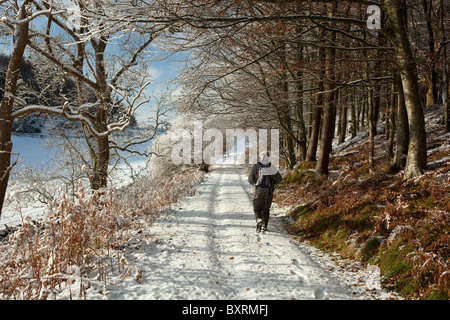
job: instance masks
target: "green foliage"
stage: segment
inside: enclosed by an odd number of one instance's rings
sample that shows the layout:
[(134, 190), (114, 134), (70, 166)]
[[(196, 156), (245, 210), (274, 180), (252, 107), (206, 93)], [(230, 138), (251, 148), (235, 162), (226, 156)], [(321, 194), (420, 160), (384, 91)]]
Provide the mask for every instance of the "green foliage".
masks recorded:
[(424, 298), (427, 300), (449, 300), (450, 298), (448, 294), (448, 293), (443, 292), (438, 289), (434, 289)]
[[(416, 249), (414, 247), (405, 245), (403, 241), (399, 241), (389, 246), (384, 246), (380, 251), (378, 257), (375, 261), (378, 262), (380, 269), (383, 274), (385, 278), (391, 279), (398, 277), (402, 275), (406, 275), (412, 268), (412, 264), (409, 259), (406, 259), (407, 255)], [(406, 282), (402, 281), (397, 287), (397, 289), (404, 287)]]
[(302, 216), (312, 212), (311, 205), (309, 204), (304, 204), (306, 205), (302, 205), (294, 209), (290, 212), (291, 217), (295, 220), (299, 219)]
[(368, 240), (364, 244), (361, 249), (360, 256), (361, 261), (366, 262), (368, 261), (377, 253), (381, 243), (380, 239), (376, 237), (373, 237)]
[(285, 183), (305, 184), (309, 182), (313, 182), (315, 174), (313, 169), (314, 167), (314, 163), (310, 162), (302, 162), (294, 168), (284, 179)]

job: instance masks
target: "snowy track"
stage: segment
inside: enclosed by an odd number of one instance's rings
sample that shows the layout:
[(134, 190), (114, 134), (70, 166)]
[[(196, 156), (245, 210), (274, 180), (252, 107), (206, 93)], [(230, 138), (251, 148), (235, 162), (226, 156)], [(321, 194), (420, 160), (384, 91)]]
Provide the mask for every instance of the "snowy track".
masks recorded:
[[(376, 280), (373, 274), (361, 272), (349, 279), (348, 275), (335, 271), (339, 268), (329, 258), (312, 247), (294, 242), (282, 229), (277, 218), (272, 217), (269, 223), (269, 232), (265, 234), (256, 234), (251, 199), (252, 188), (247, 182), (247, 177), (240, 167), (229, 164), (223, 164), (214, 168), (208, 175), (205, 181), (198, 185), (196, 194), (178, 203), (178, 209), (156, 221), (148, 232), (150, 236), (141, 246), (130, 254), (128, 261), (135, 264), (136, 270), (143, 275), (139, 283), (133, 279), (112, 282), (108, 289), (108, 299), (185, 299), (190, 300), (203, 299), (360, 299), (381, 298), (380, 290), (367, 290), (368, 281)], [(380, 284), (370, 283), (375, 287)]]

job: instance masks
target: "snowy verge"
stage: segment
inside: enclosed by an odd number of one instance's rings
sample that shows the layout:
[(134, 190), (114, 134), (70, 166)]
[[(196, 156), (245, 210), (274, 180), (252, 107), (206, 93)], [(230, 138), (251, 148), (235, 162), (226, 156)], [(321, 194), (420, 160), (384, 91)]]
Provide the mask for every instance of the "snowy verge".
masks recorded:
[[(196, 186), (196, 194), (179, 202), (176, 209), (165, 213), (147, 229), (131, 238), (129, 245), (125, 247), (127, 265), (130, 271), (127, 277), (118, 274), (109, 276), (107, 285), (101, 286), (88, 279), (90, 286), (84, 286), (86, 299), (123, 299), (128, 300), (141, 299), (164, 300), (224, 300), (339, 299), (385, 299), (397, 297), (381, 289), (378, 269), (374, 267), (364, 269), (362, 265), (352, 265), (320, 251), (305, 243), (293, 240), (281, 227), (283, 209), (277, 207), (269, 224), (269, 233), (255, 234), (255, 224), (251, 200), (252, 188), (247, 182), (246, 172), (230, 160), (220, 165), (216, 165), (203, 182)], [(69, 298), (61, 294), (58, 298)]]

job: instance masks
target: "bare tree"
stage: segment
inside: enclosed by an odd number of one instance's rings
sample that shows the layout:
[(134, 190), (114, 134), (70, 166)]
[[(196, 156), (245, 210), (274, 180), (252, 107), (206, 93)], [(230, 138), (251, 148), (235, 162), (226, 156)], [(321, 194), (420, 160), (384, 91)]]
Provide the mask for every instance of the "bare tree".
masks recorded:
[(5, 85), (3, 89), (3, 94), (0, 107), (0, 215), (4, 201), (11, 169), (11, 154), (12, 148), (11, 135), (12, 125), (14, 120), (13, 109), (19, 74), (20, 65), (22, 61), (29, 38), (29, 29), (31, 21), (42, 15), (48, 15), (61, 13), (52, 9), (32, 11), (32, 0), (24, 0), (19, 4), (15, 2), (2, 1), (2, 6), (8, 5), (4, 15), (0, 21), (5, 24), (13, 30), (12, 49), (10, 56), (10, 60), (7, 69), (5, 79)]
[[(205, 102), (215, 101), (216, 112), (236, 112), (250, 106), (249, 110), (259, 110), (258, 114), (269, 121), (276, 120), (286, 134), (287, 147), (292, 142), (304, 149), (304, 134), (300, 134), (301, 119), (292, 102), (301, 100), (301, 94), (309, 90), (310, 102), (316, 99), (319, 107), (315, 113), (315, 106), (308, 107), (316, 115), (312, 133), (321, 127), (327, 142), (321, 145), (317, 170), (317, 175), (326, 174), (330, 148), (328, 142), (334, 134), (336, 103), (342, 103), (338, 94), (343, 87), (350, 86), (364, 88), (369, 79), (373, 85), (373, 107), (367, 108), (356, 100), (359, 109), (352, 113), (364, 120), (365, 114), (369, 109), (372, 133), (376, 124), (383, 103), (380, 79), (385, 77), (379, 72), (382, 55), (375, 55), (375, 63), (368, 65), (368, 78), (356, 72), (335, 78), (332, 69), (344, 67), (341, 51), (382, 50), (393, 50), (396, 67), (400, 75), (409, 126), (409, 144), (405, 169), (405, 178), (419, 176), (426, 168), (426, 139), (423, 108), (420, 96), (417, 57), (412, 50), (411, 39), (406, 19), (408, 3), (401, 0), (348, 0), (339, 2), (327, 0), (299, 1), (295, 0), (223, 1), (218, 2), (155, 0), (150, 3), (116, 0), (88, 6), (78, 3), (85, 20), (93, 22), (95, 27), (86, 28), (79, 40), (74, 40), (78, 53), (72, 55), (78, 58), (77, 65), (67, 66), (48, 50), (30, 43), (43, 56), (58, 65), (60, 69), (87, 85), (95, 88), (98, 104), (93, 106), (98, 111), (96, 119), (103, 119), (98, 122), (88, 121), (84, 123), (93, 136), (105, 130), (103, 109), (111, 102), (111, 92), (115, 90), (105, 75), (104, 57), (107, 52), (107, 46), (114, 37), (130, 31), (144, 34), (151, 43), (155, 35), (162, 33), (170, 40), (170, 51), (196, 50), (200, 53), (195, 61), (209, 64), (209, 70), (215, 72), (201, 78), (198, 74), (190, 85), (196, 85), (191, 101), (199, 109), (205, 108)], [(362, 14), (365, 5), (380, 5), (386, 18), (377, 38), (364, 39), (361, 32), (366, 26), (366, 16)], [(424, 0), (420, 4), (427, 7), (424, 26), (430, 43), (436, 48), (436, 36), (442, 31), (441, 48), (446, 48), (445, 23), (430, 28), (430, 16), (434, 14), (432, 2)], [(314, 47), (323, 53), (324, 73), (313, 66), (315, 60), (303, 59), (312, 63), (307, 68), (303, 62), (298, 48), (305, 48), (303, 52), (314, 52)], [(312, 135), (308, 145), (307, 159), (315, 158), (314, 147), (317, 135)], [(89, 56), (84, 53), (86, 40), (90, 42), (94, 59), (89, 62)], [(81, 75), (81, 65), (90, 68), (96, 79)], [(320, 10), (321, 5), (336, 6), (335, 12), (331, 15)], [(88, 111), (84, 104), (78, 103), (85, 108), (64, 112), (66, 116), (78, 115), (71, 112)], [(255, 87), (251, 95), (237, 79)], [(48, 13), (56, 6), (35, 6), (41, 11)], [(43, 31), (43, 41), (52, 44), (55, 51), (57, 47)], [(344, 47), (336, 39), (348, 39), (351, 47)], [(364, 59), (357, 58), (354, 64), (362, 69)], [(302, 87), (304, 78), (317, 85)], [(365, 92), (357, 89), (354, 98), (366, 96)], [(319, 118), (322, 102), (324, 120), (319, 127)], [(267, 33), (267, 37), (255, 37), (259, 29)], [(325, 29), (318, 42), (316, 37), (319, 28)], [(107, 159), (105, 154), (99, 157), (101, 164)], [(106, 145), (106, 141), (97, 139), (98, 145)], [(211, 63), (213, 57), (220, 58), (217, 63)], [(104, 183), (99, 177), (99, 187)], [(270, 77), (269, 69), (276, 77)], [(437, 64), (432, 66), (433, 71), (437, 69)], [(440, 17), (445, 16), (442, 8)], [(303, 22), (307, 29), (301, 29)], [(244, 103), (238, 105), (240, 98)], [(445, 116), (448, 124), (448, 112)], [(74, 33), (73, 38), (80, 37)]]
[[(35, 113), (53, 114), (71, 121), (80, 122), (91, 154), (92, 164), (90, 180), (92, 189), (98, 189), (105, 186), (107, 182), (111, 143), (110, 136), (113, 132), (124, 131), (130, 124), (135, 110), (148, 101), (144, 91), (149, 83), (147, 73), (138, 71), (144, 61), (140, 57), (158, 34), (166, 29), (167, 24), (162, 24), (155, 27), (145, 25), (146, 34), (134, 27), (134, 37), (126, 32), (131, 30), (123, 25), (104, 19), (104, 8), (96, 4), (91, 12), (83, 1), (73, 2), (79, 14), (77, 24), (69, 23), (70, 13), (63, 2), (55, 2), (37, 1), (24, 1), (17, 10), (17, 18), (6, 16), (2, 20), (14, 36), (14, 44), (1, 107), (2, 122), (1, 137), (2, 142), (1, 163), (2, 181), (0, 193), (2, 205), (11, 167), (10, 163), (11, 151), (11, 128), (13, 120)], [(54, 65), (63, 76), (75, 79), (78, 91), (77, 98), (63, 97), (64, 102), (59, 105), (28, 105), (14, 100), (19, 66), (27, 46), (35, 51), (38, 56)], [(87, 101), (86, 88), (95, 92), (95, 101)], [(44, 16), (48, 22), (31, 25), (30, 21)], [(111, 48), (114, 44), (123, 49), (115, 55)], [(160, 117), (154, 131), (162, 124)], [(133, 79), (124, 83), (124, 78)], [(15, 7), (12, 3), (10, 12)]]
[(421, 175), (426, 168), (427, 159), (426, 146), (426, 138), (424, 114), (419, 92), (417, 68), (405, 27), (406, 23), (404, 19), (406, 9), (403, 2), (399, 0), (386, 0), (385, 4), (385, 8), (392, 33), (389, 35), (390, 41), (394, 44), (396, 62), (398, 66), (403, 88), (406, 108), (408, 116), (409, 128), (409, 143), (407, 159), (405, 169), (405, 178), (409, 178)]

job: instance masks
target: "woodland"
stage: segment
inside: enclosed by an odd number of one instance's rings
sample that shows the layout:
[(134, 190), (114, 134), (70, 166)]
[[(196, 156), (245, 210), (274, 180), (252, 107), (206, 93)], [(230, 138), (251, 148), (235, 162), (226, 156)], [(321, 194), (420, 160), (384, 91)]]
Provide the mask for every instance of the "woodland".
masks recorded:
[[(204, 120), (206, 128), (280, 129), (280, 159), (286, 177), (278, 192), (278, 202), (292, 205), (295, 223), (286, 227), (294, 234), (305, 235), (322, 247), (332, 250), (341, 250), (354, 258), (356, 250), (339, 248), (343, 238), (324, 239), (324, 229), (335, 234), (345, 225), (345, 242), (352, 236), (370, 253), (363, 258), (381, 264), (385, 256), (377, 256), (386, 247), (380, 239), (410, 218), (425, 220), (427, 210), (434, 213), (434, 238), (427, 237), (419, 246), (422, 252), (412, 264), (408, 282), (401, 275), (405, 268), (387, 277), (391, 286), (404, 291), (405, 296), (414, 298), (429, 297), (448, 298), (450, 279), (448, 271), (449, 237), (449, 155), (450, 109), (449, 104), (450, 2), (443, 0), (198, 0), (191, 1), (158, 0), (0, 0), (0, 43), (4, 48), (0, 57), (0, 213), (6, 199), (9, 177), (15, 163), (11, 139), (14, 124), (27, 118), (56, 116), (72, 123), (84, 138), (89, 157), (78, 166), (85, 166), (90, 190), (96, 191), (108, 188), (108, 171), (113, 150), (126, 150), (130, 147), (156, 138), (159, 130), (187, 126), (194, 120)], [(173, 84), (173, 90), (157, 98), (148, 115), (153, 127), (144, 134), (119, 143), (113, 138), (116, 133), (126, 132), (135, 121), (135, 112), (150, 102), (147, 90), (152, 84), (150, 69), (152, 62), (174, 59), (180, 63), (179, 73)], [(162, 136), (149, 153), (161, 170), (171, 178), (178, 173), (162, 156), (169, 143)], [(369, 221), (367, 210), (384, 217), (369, 224), (354, 222), (362, 216)], [(404, 201), (423, 201), (404, 211), (396, 201), (401, 196)], [(356, 148), (341, 155), (335, 150), (352, 145)], [(311, 227), (325, 216), (327, 222), (317, 230)], [(404, 241), (413, 239), (410, 228), (405, 228)], [(348, 180), (341, 182), (342, 172), (348, 173)], [(334, 219), (336, 212), (343, 218), (338, 224)], [(177, 123), (171, 122), (175, 114), (182, 117)], [(428, 229), (422, 226), (419, 232), (424, 236)], [(198, 166), (188, 166), (188, 170), (197, 170)]]

